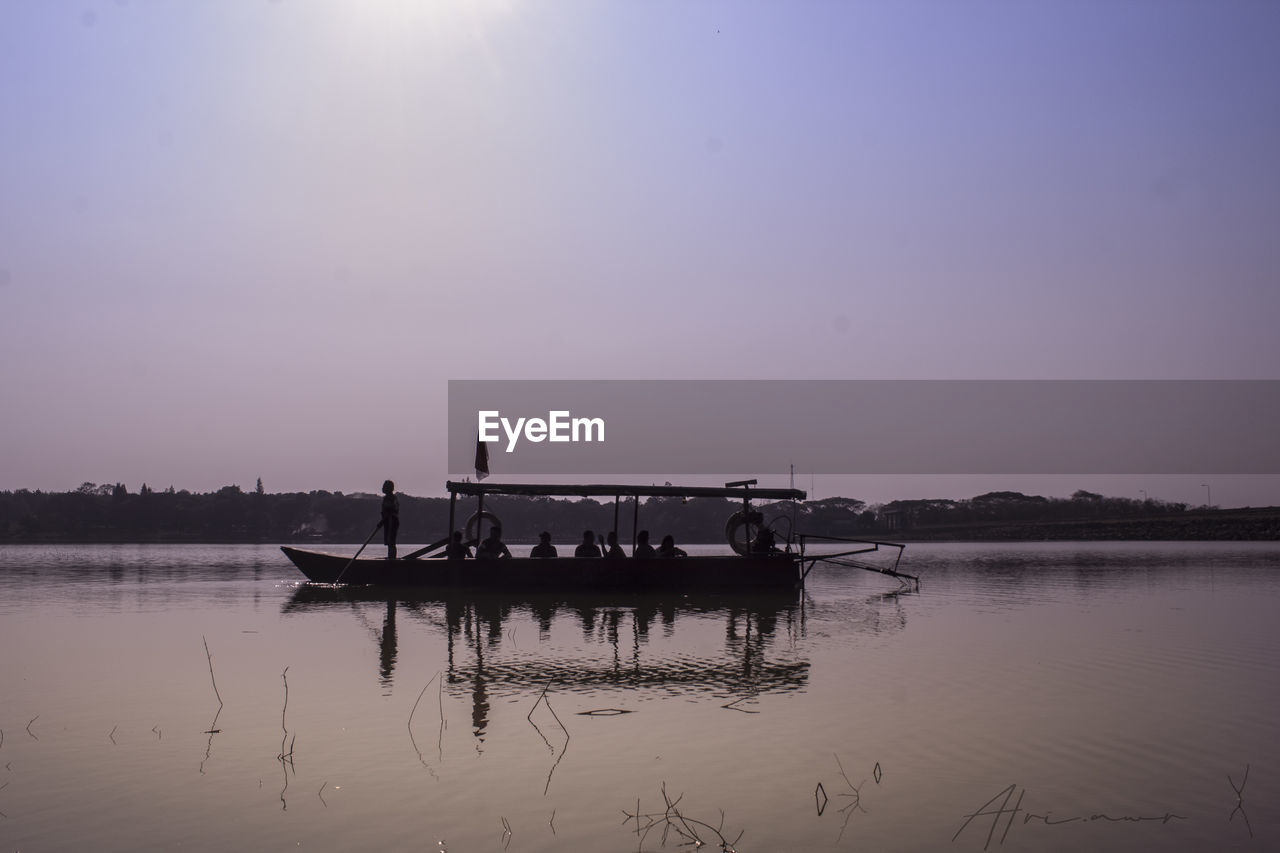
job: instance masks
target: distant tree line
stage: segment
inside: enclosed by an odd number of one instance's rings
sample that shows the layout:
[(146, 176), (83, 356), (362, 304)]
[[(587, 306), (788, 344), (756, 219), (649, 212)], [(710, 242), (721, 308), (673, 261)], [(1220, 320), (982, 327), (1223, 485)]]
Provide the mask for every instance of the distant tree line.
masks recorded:
[[(267, 494), (260, 479), (252, 492), (231, 484), (209, 494), (169, 488), (157, 491), (144, 484), (136, 493), (119, 484), (85, 483), (72, 492), (0, 491), (0, 542), (360, 542), (371, 533), (379, 517), (380, 495), (320, 491)], [(964, 500), (911, 500), (872, 505), (845, 497), (758, 506), (783, 539), (793, 524), (800, 531), (842, 536), (871, 537), (958, 526), (1152, 518), (1185, 513), (1187, 504), (1111, 497), (1080, 490), (1069, 498), (1049, 498), (1012, 492), (993, 492)], [(612, 501), (554, 499), (543, 497), (491, 496), (484, 507), (502, 519), (505, 537), (511, 541), (535, 541), (540, 530), (550, 530), (556, 543), (569, 545), (580, 541), (583, 529), (605, 532), (614, 528), (615, 510)], [(726, 519), (741, 505), (733, 500), (712, 498), (648, 498), (640, 504), (639, 525), (657, 537), (671, 533), (681, 542), (721, 542)], [(449, 499), (401, 495), (401, 543), (434, 542), (448, 531)], [(625, 499), (617, 510), (620, 539), (630, 541), (635, 504)], [(455, 526), (461, 529), (475, 509), (475, 499), (458, 498)]]
[(877, 519), (880, 524), (907, 530), (922, 527), (1017, 522), (1047, 522), (1089, 520), (1112, 520), (1162, 516), (1186, 512), (1187, 504), (1152, 499), (1140, 500), (1118, 497), (1109, 497), (1079, 489), (1069, 498), (1049, 498), (1008, 491), (995, 491), (964, 500), (939, 499), (895, 501), (877, 507)]

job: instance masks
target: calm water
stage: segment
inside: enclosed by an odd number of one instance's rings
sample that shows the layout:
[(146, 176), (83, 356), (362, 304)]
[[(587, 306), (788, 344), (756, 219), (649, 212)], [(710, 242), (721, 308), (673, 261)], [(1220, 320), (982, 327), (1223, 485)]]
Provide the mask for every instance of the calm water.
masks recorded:
[(902, 567), (924, 578), (920, 593), (899, 593), (892, 578), (851, 570), (815, 571), (804, 594), (779, 598), (388, 601), (306, 588), (276, 548), (251, 546), (38, 546), (0, 548), (0, 850), (334, 850), (521, 851), (678, 849), (694, 833), (715, 850), (726, 840), (737, 850), (1263, 850), (1280, 848), (1280, 545), (1123, 544), (910, 545)]

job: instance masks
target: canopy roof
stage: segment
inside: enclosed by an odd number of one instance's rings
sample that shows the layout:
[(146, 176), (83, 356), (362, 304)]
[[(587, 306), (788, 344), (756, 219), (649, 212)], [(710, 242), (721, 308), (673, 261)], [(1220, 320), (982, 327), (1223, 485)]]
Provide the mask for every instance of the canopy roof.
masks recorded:
[(770, 500), (802, 500), (807, 497), (805, 491), (794, 489), (758, 489), (747, 486), (721, 487), (671, 486), (607, 484), (564, 485), (560, 484), (509, 484), (473, 482), (449, 482), (445, 485), (452, 494), (473, 495), (565, 496), (576, 497), (724, 497), (738, 499), (748, 498)]

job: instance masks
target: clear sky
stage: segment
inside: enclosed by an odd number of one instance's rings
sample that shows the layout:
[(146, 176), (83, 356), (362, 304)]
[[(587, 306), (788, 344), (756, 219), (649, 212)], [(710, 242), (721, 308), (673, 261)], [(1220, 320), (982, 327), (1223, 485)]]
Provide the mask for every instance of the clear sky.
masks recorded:
[[(1276, 379), (1280, 354), (1280, 3), (1077, 0), (1058, 2), (526, 2), (522, 0), (191, 0), (7, 0), (0, 16), (0, 488), (73, 489), (84, 480), (205, 490), (262, 479), (268, 490), (374, 491), (388, 475), (410, 494), (442, 492), (448, 378), (1093, 378)], [(964, 496), (1004, 484), (913, 481), (906, 495), (841, 483), (838, 490), (860, 498)], [(1273, 478), (1234, 498), (1214, 488), (1214, 503), (1280, 502)], [(1148, 486), (1152, 497), (1199, 501), (1204, 488), (1197, 480)], [(1060, 485), (1105, 492), (1105, 481)]]

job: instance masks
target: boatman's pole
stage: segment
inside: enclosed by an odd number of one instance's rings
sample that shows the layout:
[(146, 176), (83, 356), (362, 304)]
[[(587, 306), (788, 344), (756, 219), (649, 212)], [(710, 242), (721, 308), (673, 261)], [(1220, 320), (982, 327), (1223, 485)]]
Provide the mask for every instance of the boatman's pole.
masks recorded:
[(375, 527), (369, 536), (339, 574), (333, 583), (340, 583), (345, 573), (354, 563), (360, 554), (373, 538), (382, 525), (380, 521)]

